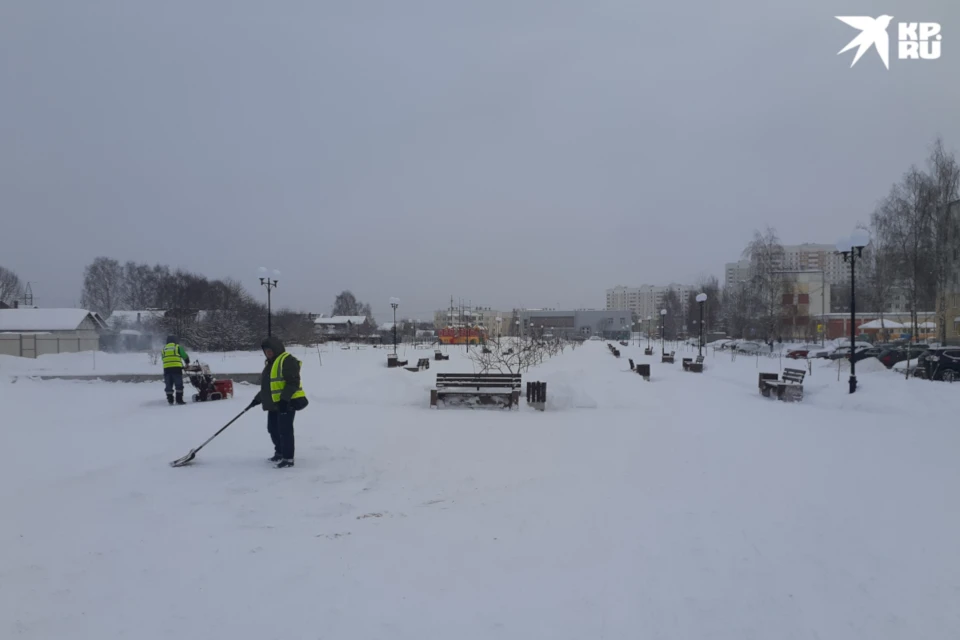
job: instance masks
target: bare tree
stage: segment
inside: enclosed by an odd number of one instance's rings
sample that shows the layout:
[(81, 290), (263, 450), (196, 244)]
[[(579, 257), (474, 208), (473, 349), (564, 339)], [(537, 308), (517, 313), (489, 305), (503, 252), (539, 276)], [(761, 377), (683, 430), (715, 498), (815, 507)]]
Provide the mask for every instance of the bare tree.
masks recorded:
[(123, 289), (122, 302), (125, 309), (138, 310), (153, 308), (156, 304), (158, 279), (156, 271), (146, 264), (140, 264), (130, 261), (123, 266)]
[(22, 296), (23, 287), (19, 276), (13, 271), (4, 267), (0, 266), (0, 301), (11, 305), (15, 301)]
[(729, 287), (724, 288), (722, 294), (722, 302), (723, 320), (726, 327), (727, 334), (732, 337), (745, 338), (751, 325), (751, 296), (748, 283), (737, 283)]
[[(705, 336), (708, 331), (714, 331), (720, 326), (723, 313), (721, 289), (718, 279), (714, 276), (708, 276), (699, 280), (699, 291), (707, 295), (707, 299), (704, 305), (703, 314), (704, 330)], [(697, 314), (697, 318), (699, 321), (699, 309), (693, 309)]]
[(537, 340), (503, 339), (489, 342), (483, 349), (476, 349), (469, 351), (469, 357), (482, 373), (491, 373), (518, 374), (526, 372), (532, 366), (541, 363), (546, 355), (551, 355), (561, 349), (561, 341), (544, 342)]
[[(870, 227), (860, 227), (866, 229), (870, 238), (870, 244), (864, 252), (862, 259), (857, 261), (861, 266), (859, 277), (858, 290), (863, 290), (866, 304), (864, 308), (877, 311), (882, 325), (884, 320), (884, 313), (890, 305), (892, 296), (896, 283), (896, 258), (894, 251), (886, 234), (879, 233), (875, 224), (871, 223)], [(879, 210), (873, 214), (872, 219), (881, 214)], [(881, 329), (881, 334), (887, 337), (886, 329)]]
[(881, 241), (892, 246), (898, 269), (908, 292), (912, 334), (916, 340), (918, 326), (918, 311), (922, 305), (933, 303), (935, 296), (935, 280), (933, 276), (931, 242), (931, 229), (936, 199), (932, 180), (929, 176), (913, 167), (905, 175), (900, 183), (893, 185), (890, 193), (881, 205), (874, 217), (874, 224), (877, 234), (882, 237)]
[(766, 338), (769, 339), (777, 336), (782, 313), (782, 305), (785, 283), (783, 268), (784, 250), (776, 232), (773, 228), (768, 227), (764, 233), (754, 231), (754, 237), (742, 254), (751, 260), (750, 296), (754, 312), (759, 319)]
[(960, 188), (960, 168), (953, 154), (944, 149), (942, 139), (937, 138), (932, 147), (928, 162), (934, 201), (931, 221), (932, 247), (931, 258), (936, 290), (936, 300), (935, 305), (941, 342), (946, 342), (947, 312), (951, 270), (957, 235), (957, 223), (950, 211), (950, 204), (957, 199)]
[(89, 265), (85, 268), (82, 294), (81, 298), (83, 306), (89, 310), (100, 313), (103, 317), (107, 317), (116, 309), (122, 307), (124, 282), (123, 269), (118, 261), (104, 257), (98, 257)]
[(667, 314), (662, 317), (665, 339), (670, 340), (676, 339), (683, 322), (683, 305), (676, 291), (670, 289), (664, 295), (662, 303), (662, 308), (667, 310)]

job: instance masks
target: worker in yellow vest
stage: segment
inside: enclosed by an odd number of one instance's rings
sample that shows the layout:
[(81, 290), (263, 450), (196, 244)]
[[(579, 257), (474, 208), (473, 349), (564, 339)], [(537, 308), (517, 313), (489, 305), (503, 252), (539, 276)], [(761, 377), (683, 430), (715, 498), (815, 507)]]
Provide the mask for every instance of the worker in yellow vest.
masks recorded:
[[(161, 354), (164, 374), (165, 390), (168, 403), (181, 405), (185, 404), (183, 397), (184, 388), (182, 371), (184, 364), (189, 365), (190, 359), (187, 353), (174, 336), (170, 335), (167, 339), (167, 343), (163, 348)], [(174, 389), (177, 393), (174, 400)]]
[(268, 461), (276, 463), (276, 468), (294, 467), (294, 424), (295, 412), (303, 409), (308, 405), (308, 400), (303, 390), (300, 375), (301, 362), (286, 351), (282, 342), (277, 337), (267, 337), (261, 344), (266, 360), (265, 366), (261, 376), (261, 389), (248, 408), (260, 404), (267, 413), (267, 428), (274, 446), (274, 454)]

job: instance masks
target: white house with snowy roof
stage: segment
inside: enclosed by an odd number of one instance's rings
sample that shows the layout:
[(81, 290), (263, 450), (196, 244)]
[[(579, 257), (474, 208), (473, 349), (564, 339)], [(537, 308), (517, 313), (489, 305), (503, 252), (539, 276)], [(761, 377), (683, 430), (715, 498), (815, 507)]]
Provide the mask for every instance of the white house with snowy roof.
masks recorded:
[(371, 338), (376, 330), (375, 325), (371, 324), (366, 316), (333, 316), (331, 317), (319, 317), (314, 320), (317, 335), (321, 337), (334, 340)]
[(16, 309), (0, 309), (0, 354), (24, 357), (36, 357), (44, 354), (99, 350), (100, 345), (100, 332), (106, 329), (106, 324), (99, 314), (82, 309), (64, 308), (20, 308)]

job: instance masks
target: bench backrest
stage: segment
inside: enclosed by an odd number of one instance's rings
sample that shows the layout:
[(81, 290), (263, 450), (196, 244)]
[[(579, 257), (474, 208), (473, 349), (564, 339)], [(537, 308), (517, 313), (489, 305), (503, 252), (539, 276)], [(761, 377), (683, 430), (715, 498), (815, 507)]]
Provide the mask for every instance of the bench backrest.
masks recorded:
[(436, 377), (436, 385), (438, 388), (449, 387), (475, 387), (479, 388), (502, 387), (514, 388), (519, 389), (521, 386), (521, 374), (469, 374), (439, 373)]
[(695, 362), (698, 364), (702, 364), (704, 361), (704, 356), (702, 355), (698, 355), (696, 358)]
[(784, 370), (782, 376), (783, 381), (797, 383), (802, 383), (806, 372), (804, 370), (788, 368)]

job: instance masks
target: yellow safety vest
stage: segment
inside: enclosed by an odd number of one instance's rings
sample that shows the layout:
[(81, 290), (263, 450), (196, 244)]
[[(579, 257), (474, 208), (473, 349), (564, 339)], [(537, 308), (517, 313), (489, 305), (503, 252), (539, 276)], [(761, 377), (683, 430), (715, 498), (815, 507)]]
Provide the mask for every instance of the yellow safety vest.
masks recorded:
[[(282, 376), (282, 366), (285, 359), (291, 355), (287, 352), (282, 352), (275, 360), (271, 368), (270, 383), (271, 396), (274, 403), (279, 402), (281, 397), (281, 391), (286, 387), (286, 383)], [(306, 395), (303, 389), (301, 380), (300, 387), (294, 393), (290, 399), (302, 398)]]
[(164, 369), (171, 368), (182, 368), (183, 365), (180, 353), (180, 346), (175, 343), (169, 343), (162, 349), (162, 361)]

